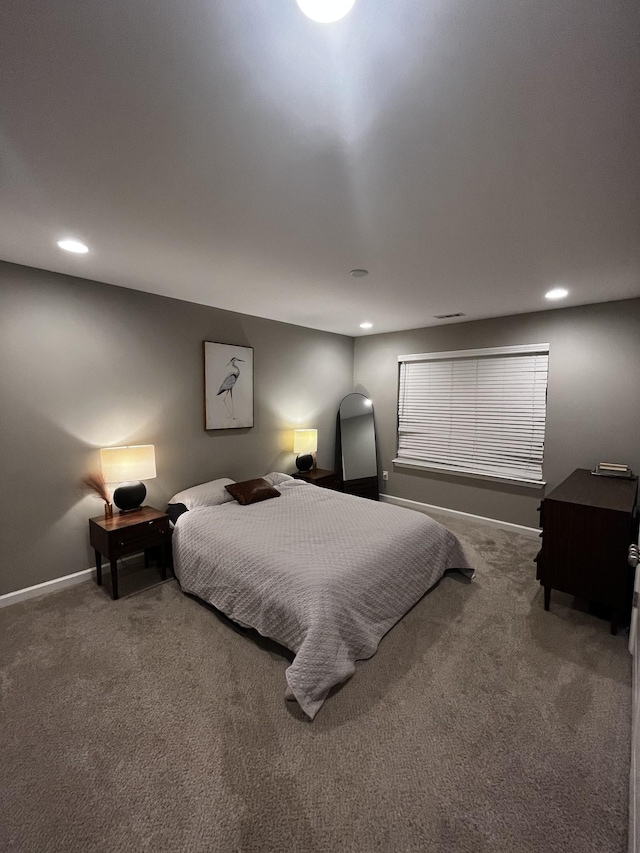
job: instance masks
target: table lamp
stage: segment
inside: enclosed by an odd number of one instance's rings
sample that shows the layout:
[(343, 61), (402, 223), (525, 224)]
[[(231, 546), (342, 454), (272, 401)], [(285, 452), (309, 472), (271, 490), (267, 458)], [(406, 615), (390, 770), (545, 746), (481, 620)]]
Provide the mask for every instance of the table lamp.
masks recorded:
[(297, 454), (296, 465), (299, 472), (306, 472), (315, 467), (315, 458), (313, 455), (317, 450), (317, 429), (298, 429), (294, 431), (294, 441), (293, 452)]
[(140, 480), (156, 478), (155, 450), (153, 445), (136, 445), (104, 448), (100, 450), (102, 473), (106, 483), (119, 483), (113, 494), (113, 502), (123, 512), (131, 511), (139, 507), (146, 497), (146, 488)]

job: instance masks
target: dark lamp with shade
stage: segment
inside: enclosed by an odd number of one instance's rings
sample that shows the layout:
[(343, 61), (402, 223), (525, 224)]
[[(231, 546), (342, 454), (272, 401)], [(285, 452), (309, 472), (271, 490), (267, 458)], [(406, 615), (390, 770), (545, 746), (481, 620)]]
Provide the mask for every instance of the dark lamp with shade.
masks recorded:
[(297, 454), (296, 465), (298, 471), (305, 472), (315, 468), (315, 458), (313, 455), (317, 450), (317, 429), (296, 429), (294, 432), (294, 441), (293, 452)]
[(146, 496), (146, 488), (140, 480), (156, 478), (155, 450), (153, 445), (138, 445), (104, 448), (100, 450), (102, 473), (106, 483), (119, 483), (113, 494), (113, 502), (123, 513), (139, 508)]

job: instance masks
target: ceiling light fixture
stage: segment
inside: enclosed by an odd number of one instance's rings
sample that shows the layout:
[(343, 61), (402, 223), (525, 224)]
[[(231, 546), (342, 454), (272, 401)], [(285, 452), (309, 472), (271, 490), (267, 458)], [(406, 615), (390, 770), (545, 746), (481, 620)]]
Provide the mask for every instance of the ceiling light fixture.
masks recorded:
[(342, 18), (350, 11), (354, 4), (355, 0), (296, 0), (299, 7), (305, 15), (315, 21), (321, 23), (332, 23)]
[(365, 269), (354, 269), (350, 271), (350, 275), (353, 277), (359, 278), (368, 275), (368, 271)]
[(550, 290), (545, 294), (545, 298), (552, 300), (556, 300), (565, 298), (568, 294), (568, 290), (561, 287), (557, 287)]
[(89, 250), (87, 246), (79, 241), (71, 239), (66, 239), (57, 241), (57, 245), (62, 249), (69, 252), (80, 254), (87, 253)]
[(364, 322), (360, 324), (360, 328), (364, 329), (368, 329), (372, 328), (373, 324), (370, 322)]

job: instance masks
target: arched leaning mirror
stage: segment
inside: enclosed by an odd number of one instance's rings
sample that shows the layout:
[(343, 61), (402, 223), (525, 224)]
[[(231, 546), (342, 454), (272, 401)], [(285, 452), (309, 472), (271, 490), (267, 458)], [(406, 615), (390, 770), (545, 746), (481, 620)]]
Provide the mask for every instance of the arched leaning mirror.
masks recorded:
[(372, 401), (361, 393), (351, 393), (344, 398), (340, 404), (337, 421), (337, 446), (338, 464), (343, 484), (343, 492), (378, 500), (378, 473), (374, 415)]

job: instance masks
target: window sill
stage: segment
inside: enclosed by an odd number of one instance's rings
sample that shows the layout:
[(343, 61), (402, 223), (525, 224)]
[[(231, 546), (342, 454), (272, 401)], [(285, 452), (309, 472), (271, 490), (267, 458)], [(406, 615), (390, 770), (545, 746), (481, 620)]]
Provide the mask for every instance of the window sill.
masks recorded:
[(402, 467), (421, 470), (438, 473), (442, 473), (463, 478), (469, 478), (521, 486), (534, 489), (543, 489), (546, 485), (546, 481), (535, 481), (523, 479), (516, 477), (509, 477), (479, 473), (462, 469), (444, 466), (440, 466), (423, 462), (396, 458), (391, 461), (397, 467)]

